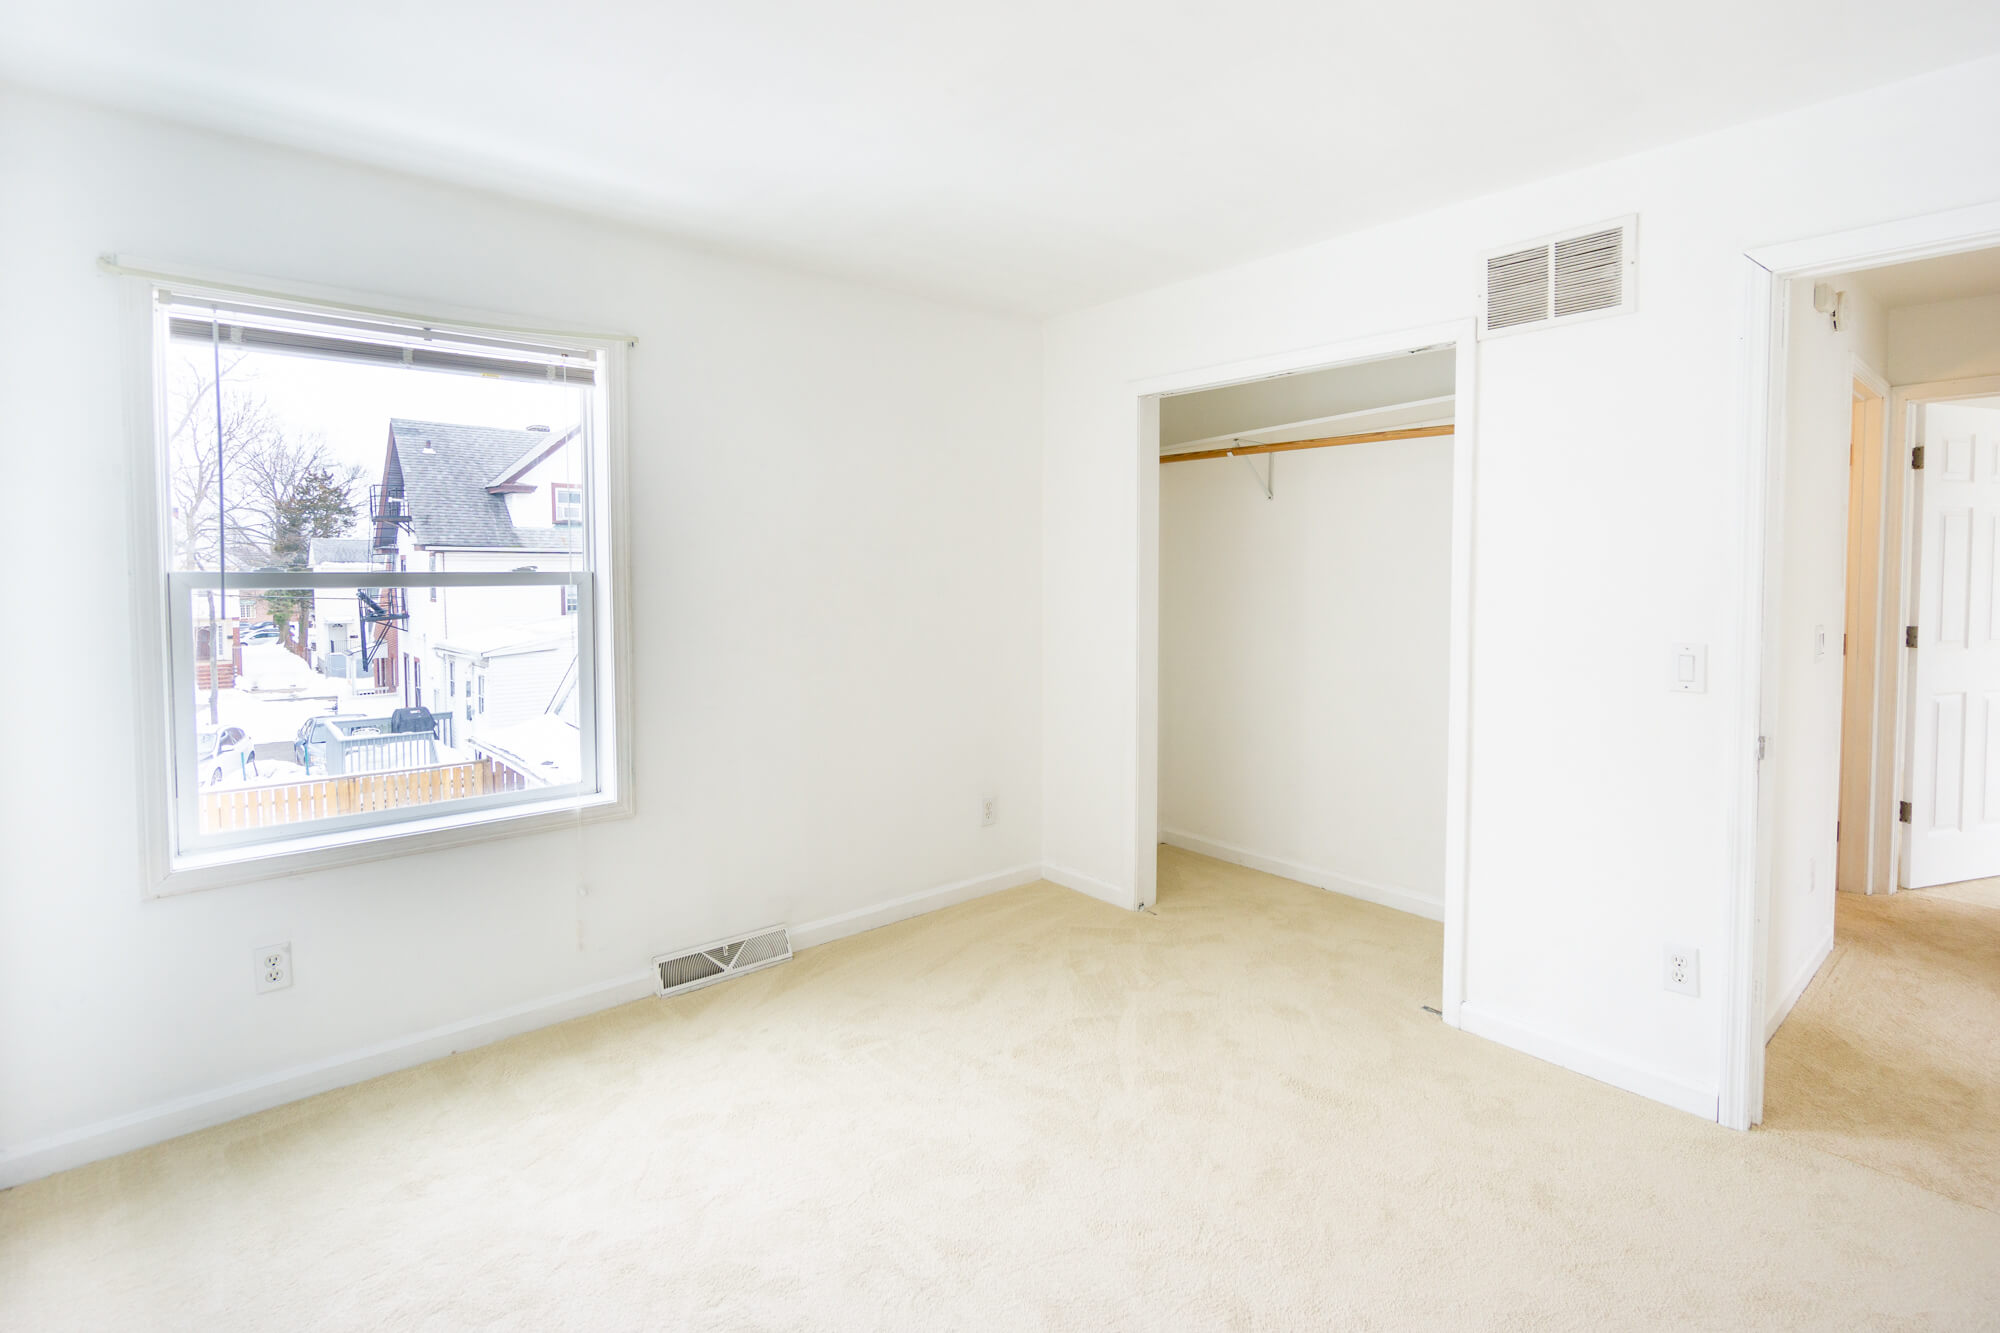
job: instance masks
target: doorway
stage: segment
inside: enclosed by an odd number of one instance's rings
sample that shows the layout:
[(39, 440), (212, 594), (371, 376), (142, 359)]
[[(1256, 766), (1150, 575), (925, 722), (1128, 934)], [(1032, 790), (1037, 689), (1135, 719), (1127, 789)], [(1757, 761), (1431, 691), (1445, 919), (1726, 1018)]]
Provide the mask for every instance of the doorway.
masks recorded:
[[(1159, 896), (1159, 846), (1171, 838), (1246, 865), (1262, 868), (1408, 909), (1418, 905), (1379, 891), (1403, 887), (1364, 875), (1314, 875), (1337, 868), (1289, 857), (1207, 830), (1162, 826), (1162, 810), (1177, 799), (1188, 810), (1188, 790), (1162, 792), (1162, 735), (1182, 748), (1193, 733), (1180, 715), (1163, 726), (1164, 711), (1178, 704), (1162, 696), (1162, 488), (1164, 475), (1175, 472), (1193, 485), (1194, 469), (1210, 470), (1199, 486), (1216, 504), (1194, 503), (1214, 525), (1210, 537), (1226, 538), (1230, 525), (1285, 503), (1274, 497), (1293, 482), (1316, 485), (1300, 446), (1316, 439), (1381, 436), (1403, 429), (1428, 432), (1404, 438), (1437, 446), (1436, 479), (1445, 491), (1436, 573), (1439, 680), (1427, 738), (1415, 741), (1436, 764), (1435, 799), (1426, 817), (1435, 845), (1429, 912), (1444, 924), (1439, 1008), (1446, 1022), (1458, 1026), (1463, 998), (1470, 639), (1471, 526), (1476, 424), (1472, 326), (1467, 322), (1356, 340), (1181, 374), (1137, 385), (1140, 482), (1139, 715), (1136, 721), (1135, 877), (1138, 907), (1151, 907)], [(1370, 402), (1282, 412), (1271, 404), (1299, 396), (1309, 381), (1385, 385), (1422, 358), (1446, 392), (1384, 389)], [(1298, 837), (1328, 830), (1314, 815), (1327, 809), (1322, 792), (1278, 822)], [(1223, 412), (1212, 429), (1186, 425), (1191, 398), (1214, 393), (1201, 407)], [(1255, 532), (1265, 561), (1280, 558), (1282, 519)], [(1228, 589), (1215, 582), (1179, 607), (1227, 605)], [(1372, 438), (1339, 445), (1310, 445), (1310, 452), (1328, 454), (1395, 443)], [(1254, 671), (1244, 668), (1226, 683), (1255, 697)], [(1268, 582), (1238, 586), (1250, 601), (1269, 591)], [(1262, 399), (1262, 416), (1226, 416)], [(1264, 773), (1268, 797), (1283, 785), (1281, 773)], [(1206, 718), (1212, 738), (1230, 719)], [(1275, 577), (1281, 567), (1266, 564), (1258, 578)], [(1273, 628), (1269, 621), (1250, 630), (1254, 638)], [(1163, 452), (1184, 455), (1181, 462), (1163, 463)], [(1169, 628), (1180, 642), (1183, 625)], [(1213, 493), (1211, 481), (1231, 489)], [(1312, 781), (1324, 782), (1323, 764)]]
[(1933, 1188), (1955, 1178), (1989, 1207), (2000, 1195), (2000, 1136), (1981, 1127), (2000, 1117), (2000, 985), (2000, 894), (1986, 879), (2000, 876), (2000, 206), (1790, 246), (1753, 256), (1752, 308), (1772, 313), (1757, 347), (1749, 398), (1761, 454), (1763, 565), (1755, 621), (1754, 835), (1748, 899), (1739, 887), (1721, 1119), (1742, 1129), (1760, 1123)]

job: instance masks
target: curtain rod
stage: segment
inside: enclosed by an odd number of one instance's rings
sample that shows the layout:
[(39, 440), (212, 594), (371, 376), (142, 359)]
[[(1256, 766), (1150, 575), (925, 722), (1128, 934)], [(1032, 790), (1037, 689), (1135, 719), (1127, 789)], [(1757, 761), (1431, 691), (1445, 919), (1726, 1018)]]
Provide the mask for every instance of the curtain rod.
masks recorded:
[(1202, 460), (1364, 443), (1447, 436), (1455, 434), (1455, 424), (1401, 429), (1285, 442), (1244, 444), (1225, 448), (1162, 455), (1159, 461), (1165, 463)]

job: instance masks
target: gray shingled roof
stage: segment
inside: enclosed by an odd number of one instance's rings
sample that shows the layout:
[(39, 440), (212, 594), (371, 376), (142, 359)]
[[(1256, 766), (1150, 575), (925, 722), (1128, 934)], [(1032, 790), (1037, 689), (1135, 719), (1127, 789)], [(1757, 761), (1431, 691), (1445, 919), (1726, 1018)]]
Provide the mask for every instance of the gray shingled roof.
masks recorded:
[(364, 537), (356, 538), (316, 538), (311, 540), (309, 548), (309, 564), (314, 567), (334, 563), (369, 564), (372, 558), (372, 539)]
[(517, 530), (510, 518), (506, 496), (489, 494), (485, 488), (502, 471), (517, 463), (533, 446), (551, 441), (549, 432), (394, 419), (390, 423), (391, 440), (400, 465), (413, 538), (421, 546), (432, 549), (458, 547), (564, 551), (578, 548), (581, 533), (570, 529), (542, 528)]

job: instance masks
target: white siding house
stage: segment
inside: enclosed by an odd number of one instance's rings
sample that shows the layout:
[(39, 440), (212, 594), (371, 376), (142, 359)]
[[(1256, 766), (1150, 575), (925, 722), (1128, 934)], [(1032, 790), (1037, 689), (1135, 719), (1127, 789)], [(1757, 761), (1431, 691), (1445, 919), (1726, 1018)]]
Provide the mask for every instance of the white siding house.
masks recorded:
[[(545, 426), (510, 429), (396, 419), (390, 425), (382, 479), (371, 505), (375, 551), (397, 571), (416, 573), (546, 571), (570, 569), (583, 540), (581, 455), (576, 427), (558, 431)], [(574, 658), (573, 601), (563, 587), (532, 586), (522, 588), (409, 588), (398, 609), (408, 614), (391, 640), (394, 679), (406, 704), (456, 718), (445, 738), (455, 740), (478, 714), (466, 719), (467, 691), (486, 685), (489, 711), (499, 690), (509, 693), (508, 709), (545, 710), (555, 684)]]

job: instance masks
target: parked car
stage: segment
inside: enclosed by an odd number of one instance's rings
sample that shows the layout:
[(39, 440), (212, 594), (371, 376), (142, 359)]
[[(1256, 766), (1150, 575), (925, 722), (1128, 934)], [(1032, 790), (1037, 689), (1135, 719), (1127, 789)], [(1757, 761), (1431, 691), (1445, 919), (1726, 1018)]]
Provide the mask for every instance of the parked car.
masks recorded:
[[(309, 718), (300, 727), (293, 744), (293, 760), (308, 773), (312, 772), (323, 751), (324, 745), (331, 735), (330, 722), (336, 715), (329, 714)], [(321, 763), (319, 767), (323, 770), (325, 765)]]
[(254, 767), (254, 747), (243, 728), (234, 726), (205, 729), (197, 735), (197, 771), (202, 785), (211, 786), (222, 782), (225, 776), (232, 773), (240, 774)]
[(242, 643), (247, 644), (275, 643), (280, 641), (279, 631), (273, 626), (265, 625), (251, 628), (244, 633)]

